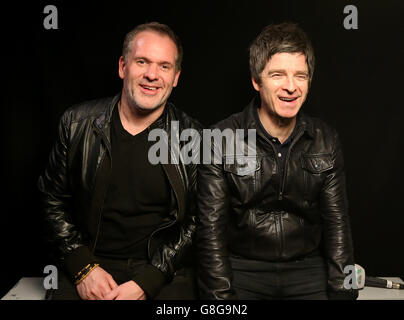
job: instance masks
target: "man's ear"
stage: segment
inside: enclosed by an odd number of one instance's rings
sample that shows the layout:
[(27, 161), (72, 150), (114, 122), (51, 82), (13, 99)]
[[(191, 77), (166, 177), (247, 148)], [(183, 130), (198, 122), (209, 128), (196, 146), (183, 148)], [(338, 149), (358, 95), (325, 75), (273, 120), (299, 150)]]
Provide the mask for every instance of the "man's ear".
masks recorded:
[(256, 81), (254, 77), (251, 77), (252, 83), (255, 90), (258, 91), (260, 90), (260, 86), (257, 81)]
[(126, 64), (125, 60), (123, 56), (122, 55), (119, 59), (119, 75), (121, 79), (124, 79), (125, 75), (125, 70)]
[(173, 87), (176, 87), (178, 83), (179, 77), (181, 73), (181, 70), (178, 70), (175, 76), (174, 80)]

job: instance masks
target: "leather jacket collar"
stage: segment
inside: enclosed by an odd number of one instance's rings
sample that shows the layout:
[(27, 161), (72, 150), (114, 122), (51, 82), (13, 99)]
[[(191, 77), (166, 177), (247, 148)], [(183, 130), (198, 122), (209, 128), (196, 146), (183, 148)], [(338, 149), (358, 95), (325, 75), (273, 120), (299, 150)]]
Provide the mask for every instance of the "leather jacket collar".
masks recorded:
[[(93, 125), (97, 131), (101, 133), (107, 145), (107, 147), (110, 151), (110, 144), (111, 146), (110, 137), (110, 125), (113, 112), (114, 109), (118, 104), (121, 98), (121, 91), (115, 95), (105, 109), (105, 112), (99, 114), (94, 120)], [(167, 129), (169, 126), (170, 117), (167, 115), (172, 111), (173, 107), (172, 103), (168, 102), (167, 103), (161, 116), (149, 126), (150, 129), (159, 128)]]

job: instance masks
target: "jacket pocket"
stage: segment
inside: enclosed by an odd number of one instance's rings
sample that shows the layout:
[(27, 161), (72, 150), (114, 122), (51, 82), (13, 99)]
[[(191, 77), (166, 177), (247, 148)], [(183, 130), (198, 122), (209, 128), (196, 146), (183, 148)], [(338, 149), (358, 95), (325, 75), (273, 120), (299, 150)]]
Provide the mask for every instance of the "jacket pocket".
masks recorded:
[(232, 163), (226, 163), (226, 159), (227, 161), (229, 157), (228, 155), (224, 162), (223, 168), (228, 182), (233, 195), (236, 199), (242, 203), (246, 203), (250, 201), (253, 196), (256, 189), (257, 177), (261, 166), (259, 161), (256, 156), (250, 157), (242, 157), (236, 156), (232, 159)]
[(301, 159), (301, 165), (303, 170), (304, 178), (304, 183), (305, 197), (309, 202), (312, 205), (318, 201), (320, 193), (322, 187), (328, 171), (333, 169), (333, 162), (330, 154), (302, 154)]
[(319, 174), (333, 168), (333, 164), (331, 158), (331, 154), (303, 154), (301, 158), (302, 168), (314, 174)]

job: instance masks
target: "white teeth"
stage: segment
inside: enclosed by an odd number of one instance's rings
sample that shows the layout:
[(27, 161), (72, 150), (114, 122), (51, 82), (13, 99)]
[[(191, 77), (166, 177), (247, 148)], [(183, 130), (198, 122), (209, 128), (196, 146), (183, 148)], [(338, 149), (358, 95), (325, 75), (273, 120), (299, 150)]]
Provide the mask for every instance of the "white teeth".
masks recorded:
[(281, 99), (283, 101), (292, 101), (296, 99), (297, 98), (289, 98), (279, 97), (279, 99)]
[(157, 90), (157, 88), (153, 87), (142, 86), (146, 89), (151, 90)]

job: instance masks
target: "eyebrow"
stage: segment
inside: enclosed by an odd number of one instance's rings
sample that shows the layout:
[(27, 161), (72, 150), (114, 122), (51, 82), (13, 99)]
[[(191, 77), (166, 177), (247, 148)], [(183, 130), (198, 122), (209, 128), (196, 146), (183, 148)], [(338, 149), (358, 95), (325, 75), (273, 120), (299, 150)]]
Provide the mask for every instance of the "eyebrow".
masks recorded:
[[(148, 63), (149, 63), (153, 62), (149, 59), (145, 57), (141, 56), (136, 56), (132, 59), (137, 60), (144, 60)], [(164, 65), (166, 64), (172, 66), (173, 66), (175, 65), (170, 62), (166, 61), (162, 60), (164, 61), (156, 62), (160, 65)]]
[[(286, 70), (282, 69), (272, 69), (267, 72), (267, 75), (270, 75), (274, 73), (286, 73)], [(302, 74), (308, 76), (309, 74), (308, 72), (299, 70), (300, 71), (295, 72), (295, 74)]]

